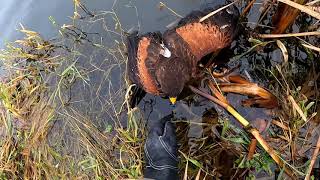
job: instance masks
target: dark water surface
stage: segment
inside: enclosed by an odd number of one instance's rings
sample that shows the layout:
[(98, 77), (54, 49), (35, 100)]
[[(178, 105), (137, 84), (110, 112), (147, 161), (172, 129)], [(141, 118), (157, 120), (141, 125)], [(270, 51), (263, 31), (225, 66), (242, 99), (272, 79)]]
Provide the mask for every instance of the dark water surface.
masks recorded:
[[(49, 38), (56, 35), (57, 31), (53, 29), (52, 23), (48, 20), (51, 15), (59, 24), (70, 23), (70, 18), (73, 14), (74, 8), (72, 0), (57, 0), (53, 1), (31, 0), (26, 0), (22, 1), (18, 0), (4, 0), (0, 8), (0, 44), (2, 48), (4, 44), (7, 41), (13, 40), (18, 38), (19, 34), (16, 29), (20, 28), (19, 23), (23, 24), (26, 27), (41, 33), (45, 37)], [(154, 1), (144, 0), (134, 1), (120, 0), (116, 1), (112, 0), (94, 0), (90, 1), (82, 1), (86, 5), (88, 9), (94, 12), (101, 11), (108, 11), (114, 8), (120, 19), (123, 26), (129, 28), (134, 27), (138, 29), (140, 23), (140, 30), (144, 32), (151, 31), (164, 30), (166, 25), (167, 25), (172, 21), (176, 19), (172, 14), (159, 10), (159, 1)], [(171, 1), (161, 1), (181, 15), (185, 15), (192, 10), (199, 8), (201, 4), (205, 4), (207, 1), (199, 0), (175, 0)], [(129, 8), (129, 6), (136, 6), (138, 17), (136, 16), (135, 9)], [(223, 1), (214, 1), (214, 3), (220, 4)]]

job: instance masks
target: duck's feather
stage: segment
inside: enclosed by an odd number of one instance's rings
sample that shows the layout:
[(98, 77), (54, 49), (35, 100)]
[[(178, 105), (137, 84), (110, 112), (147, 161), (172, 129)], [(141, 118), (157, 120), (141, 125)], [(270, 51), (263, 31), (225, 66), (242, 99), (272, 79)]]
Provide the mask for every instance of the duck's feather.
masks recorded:
[(197, 57), (197, 61), (208, 54), (213, 52), (217, 52), (223, 48), (229, 46), (232, 40), (236, 33), (236, 26), (237, 20), (232, 13), (238, 13), (237, 9), (233, 9), (233, 6), (230, 11), (223, 10), (212, 16), (200, 23), (199, 20), (206, 15), (211, 12), (215, 10), (214, 8), (209, 8), (199, 11), (194, 11), (179, 21), (178, 26), (174, 29), (189, 46), (193, 54)]
[(157, 81), (155, 75), (155, 70), (158, 63), (160, 57), (161, 45), (160, 45), (162, 40), (161, 37), (161, 33), (157, 32), (149, 33), (139, 36), (137, 32), (135, 32), (128, 37), (128, 75), (130, 80), (134, 83), (141, 87), (147, 92), (153, 94), (158, 95), (160, 92)]
[[(185, 61), (187, 65), (191, 69), (192, 74), (196, 74), (197, 72), (197, 64), (196, 57), (191, 51), (189, 46), (186, 41), (183, 40), (181, 36), (177, 33), (175, 29), (170, 29), (172, 30), (168, 30), (163, 34), (163, 38), (165, 43), (168, 47), (172, 54), (172, 59), (176, 61)], [(174, 58), (177, 57), (179, 58)]]
[(130, 81), (138, 86), (141, 86), (141, 82), (138, 74), (137, 59), (137, 52), (139, 39), (137, 30), (135, 31), (127, 37), (127, 51), (128, 55), (127, 70), (127, 75)]

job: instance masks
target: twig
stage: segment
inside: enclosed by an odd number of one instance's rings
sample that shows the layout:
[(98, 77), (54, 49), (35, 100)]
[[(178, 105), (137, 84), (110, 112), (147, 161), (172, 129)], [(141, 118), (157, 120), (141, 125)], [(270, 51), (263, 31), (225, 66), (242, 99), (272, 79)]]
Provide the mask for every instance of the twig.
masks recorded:
[(212, 81), (208, 81), (210, 82), (208, 84), (210, 89), (213, 95), (214, 94), (221, 102), (222, 100), (222, 102), (227, 104), (228, 102), (226, 98), (222, 95), (223, 94), (219, 92), (215, 86)]
[(242, 16), (243, 16), (248, 13), (253, 5), (256, 1), (257, 0), (252, 0), (243, 11), (241, 15)]
[(278, 1), (286, 4), (300, 10), (301, 11), (306, 13), (318, 19), (319, 21), (320, 19), (320, 13), (317, 12), (307, 7), (302, 5), (289, 0), (278, 0)]
[(306, 5), (311, 6), (319, 2), (320, 2), (320, 0), (316, 0), (312, 1), (306, 4)]
[(190, 89), (194, 92), (212, 101), (226, 109), (226, 110), (234, 116), (235, 116), (238, 121), (245, 127), (247, 127), (249, 126), (249, 122), (240, 115), (234, 108), (227, 104), (208, 94), (203, 92), (202, 91), (198, 89), (193, 87), (194, 86), (189, 86)]
[(294, 176), (293, 172), (290, 169), (286, 168), (285, 164), (284, 163), (279, 157), (273, 148), (270, 146), (268, 144), (263, 138), (259, 132), (258, 130), (251, 128), (249, 131), (257, 140), (260, 143), (263, 148), (272, 158), (281, 168), (284, 168), (284, 170), (290, 177)]
[(193, 92), (198, 94), (208, 99), (221, 106), (224, 108), (227, 108), (229, 105), (228, 104), (223, 102), (216, 98), (204, 92), (203, 92), (200, 90), (192, 86), (189, 86), (189, 87)]
[(306, 44), (302, 44), (303, 46), (312, 50), (320, 52), (320, 48), (318, 47), (314, 47), (316, 46)]
[(255, 151), (257, 144), (257, 139), (253, 138), (252, 137), (251, 142), (249, 146), (248, 156), (247, 159), (250, 160), (252, 159), (255, 152)]
[(180, 18), (183, 18), (183, 16), (182, 16), (174, 11), (174, 10), (167, 6), (165, 3), (161, 2), (160, 1), (160, 5), (167, 8), (167, 9), (175, 15)]
[(316, 36), (320, 36), (320, 31), (314, 31), (310, 32), (304, 32), (298, 33), (282, 34), (259, 34), (258, 37), (261, 38), (266, 38), (264, 39), (271, 38), (282, 38), (291, 37), (306, 36), (311, 36), (315, 35)]
[(217, 13), (222, 10), (227, 8), (237, 2), (238, 1), (235, 1), (231, 3), (216, 10), (210, 13), (203, 17), (199, 20), (200, 23), (207, 19), (208, 18), (209, 18)]
[(313, 154), (311, 160), (308, 170), (306, 174), (305, 180), (309, 180), (310, 178), (311, 172), (313, 168), (315, 162), (319, 153), (320, 145), (320, 135), (319, 135), (316, 147), (316, 149), (315, 149)]

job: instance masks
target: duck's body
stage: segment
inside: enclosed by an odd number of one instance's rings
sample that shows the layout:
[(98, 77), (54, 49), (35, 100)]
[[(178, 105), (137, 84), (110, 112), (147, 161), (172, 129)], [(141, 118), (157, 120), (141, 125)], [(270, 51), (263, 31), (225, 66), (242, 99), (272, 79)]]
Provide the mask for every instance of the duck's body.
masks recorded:
[[(140, 36), (136, 33), (131, 34), (128, 38), (128, 74), (130, 81), (136, 84), (141, 87), (147, 92), (151, 94), (165, 96), (177, 96), (181, 91), (186, 81), (189, 80), (189, 76), (191, 69), (191, 65), (187, 62), (177, 56), (177, 54), (172, 54), (171, 51), (164, 46), (162, 37), (160, 33), (156, 32), (157, 33), (148, 33)], [(174, 84), (176, 86), (171, 86)]]
[(162, 36), (160, 32), (144, 34), (140, 36), (136, 33), (131, 34), (128, 38), (128, 74), (131, 81), (141, 87), (147, 92), (151, 94), (165, 96), (174, 97), (178, 96), (186, 83), (197, 75), (198, 71), (198, 62), (206, 55), (213, 52), (217, 52), (230, 45), (236, 33), (236, 29), (239, 13), (235, 6), (230, 7), (221, 11), (202, 22), (198, 22), (201, 18), (214, 10), (212, 7), (201, 11), (194, 11), (181, 20), (176, 28), (168, 30)]

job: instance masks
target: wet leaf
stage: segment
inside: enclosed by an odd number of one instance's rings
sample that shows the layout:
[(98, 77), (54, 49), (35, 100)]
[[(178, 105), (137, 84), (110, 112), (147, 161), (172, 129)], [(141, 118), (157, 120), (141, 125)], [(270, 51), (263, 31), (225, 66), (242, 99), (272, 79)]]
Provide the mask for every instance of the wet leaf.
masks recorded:
[(300, 107), (296, 102), (292, 96), (290, 95), (289, 94), (288, 99), (291, 103), (293, 107), (293, 109), (297, 112), (306, 123), (307, 119), (305, 115)]
[(202, 168), (201, 162), (200, 164), (197, 160), (193, 159), (189, 159), (190, 162), (199, 168)]
[[(301, 12), (297, 9), (290, 6), (286, 4), (283, 4), (289, 2), (286, 0), (279, 0), (279, 2), (284, 2), (279, 4), (277, 11), (273, 17), (272, 16), (272, 21), (275, 27), (273, 31), (271, 32), (274, 34), (279, 34), (284, 33), (287, 29), (289, 27), (292, 25), (296, 18), (300, 13)], [(297, 0), (295, 1), (301, 3), (299, 4), (305, 4), (306, 0)], [(291, 1), (292, 3), (296, 4), (298, 3), (295, 3)], [(299, 5), (301, 6), (303, 5)]]
[(225, 138), (228, 140), (235, 143), (243, 144), (247, 145), (249, 143), (246, 141), (241, 137), (235, 137), (233, 138)]
[[(276, 97), (273, 94), (254, 83), (247, 81), (243, 78), (230, 77), (230, 79), (229, 79), (232, 83), (220, 83), (218, 86), (222, 92), (235, 93), (252, 97), (252, 98), (243, 101), (243, 105), (248, 106), (256, 106), (266, 108), (270, 108), (270, 109), (278, 107), (278, 101)], [(233, 83), (233, 82), (234, 81), (239, 83)]]
[(312, 101), (312, 102), (309, 103), (305, 108), (306, 112), (307, 111), (316, 103)]
[(288, 61), (288, 52), (285, 46), (280, 40), (276, 40), (276, 42), (282, 53), (283, 57), (284, 64), (285, 63), (289, 62)]

